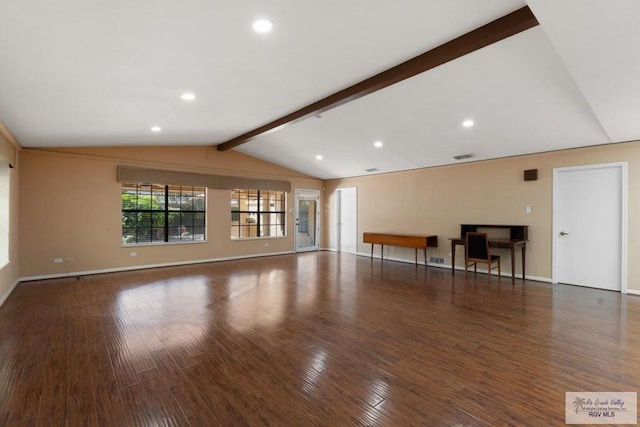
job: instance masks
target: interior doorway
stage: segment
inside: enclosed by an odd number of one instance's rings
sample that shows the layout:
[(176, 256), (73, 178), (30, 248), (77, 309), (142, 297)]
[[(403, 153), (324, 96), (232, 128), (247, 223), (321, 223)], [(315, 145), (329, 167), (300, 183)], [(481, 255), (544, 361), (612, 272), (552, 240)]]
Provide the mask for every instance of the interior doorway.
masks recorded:
[(562, 283), (626, 292), (626, 250), (627, 163), (609, 163), (575, 167), (554, 169), (553, 182), (553, 269), (552, 278), (554, 283)]
[(296, 210), (295, 214), (296, 222), (296, 233), (295, 237), (296, 243), (296, 252), (319, 250), (320, 219), (319, 216), (320, 190), (307, 190), (301, 189), (296, 191)]
[(338, 252), (357, 253), (357, 187), (337, 188), (337, 248)]

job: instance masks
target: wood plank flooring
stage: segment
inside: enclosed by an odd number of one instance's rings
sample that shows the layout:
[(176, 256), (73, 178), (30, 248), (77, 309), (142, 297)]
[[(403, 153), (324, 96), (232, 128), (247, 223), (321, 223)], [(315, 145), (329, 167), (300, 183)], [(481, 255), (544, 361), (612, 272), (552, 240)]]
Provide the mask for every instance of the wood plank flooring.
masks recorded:
[(640, 297), (571, 286), (505, 280), (488, 282), (485, 275), (469, 276), (440, 269), (325, 252), (309, 253), (52, 280), (20, 284), (0, 309), (0, 426), (541, 426), (564, 425), (565, 391), (638, 391), (640, 380)]

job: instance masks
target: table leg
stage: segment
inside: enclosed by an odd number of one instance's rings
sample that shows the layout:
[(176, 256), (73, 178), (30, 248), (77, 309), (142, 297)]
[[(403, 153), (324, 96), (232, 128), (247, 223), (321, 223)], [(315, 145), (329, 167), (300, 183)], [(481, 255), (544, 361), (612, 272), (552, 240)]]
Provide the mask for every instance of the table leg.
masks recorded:
[(451, 245), (452, 263), (451, 267), (452, 275), (456, 274), (455, 273), (455, 248), (456, 246), (454, 242), (452, 241)]
[(384, 246), (385, 245), (381, 244), (381, 261), (383, 260)]
[(425, 268), (427, 268), (427, 246), (425, 246), (424, 250), (425, 264)]
[(417, 268), (418, 262), (418, 250), (419, 249), (415, 248), (415, 264)]
[(523, 282), (525, 279), (525, 268), (526, 250), (526, 242), (522, 247), (521, 252), (522, 250), (522, 276)]
[(512, 279), (512, 284), (515, 284), (515, 247), (512, 245), (510, 249), (511, 253), (511, 261)]
[(373, 258), (374, 249), (374, 245), (372, 242), (371, 247), (371, 261)]

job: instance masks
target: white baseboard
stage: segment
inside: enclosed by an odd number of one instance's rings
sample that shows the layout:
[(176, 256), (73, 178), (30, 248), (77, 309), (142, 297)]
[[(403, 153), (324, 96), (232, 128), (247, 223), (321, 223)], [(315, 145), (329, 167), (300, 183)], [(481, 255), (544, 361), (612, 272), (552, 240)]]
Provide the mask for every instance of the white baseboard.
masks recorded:
[[(143, 265), (94, 270), (80, 271), (65, 273), (22, 277), (14, 282), (8, 290), (2, 295), (0, 295), (0, 307), (3, 304), (19, 283), (24, 282), (70, 277), (128, 271), (175, 266), (207, 263), (272, 256), (284, 255), (296, 253), (293, 251), (286, 251), (282, 252), (237, 256), (185, 261), (169, 263), (164, 263)], [(536, 281), (541, 282), (552, 283), (551, 278), (526, 275), (526, 280)], [(415, 261), (402, 258), (390, 257), (384, 257), (385, 260), (414, 264)], [(442, 268), (450, 270), (451, 264), (440, 264), (428, 263), (428, 267)], [(627, 289), (625, 293), (640, 296), (640, 290), (631, 289)], [(359, 252), (354, 255), (370, 258), (372, 254)], [(322, 248), (319, 250), (337, 253), (337, 250), (333, 248)], [(461, 267), (457, 266), (455, 271), (465, 271)], [(510, 278), (510, 274), (502, 274), (502, 277)], [(380, 259), (380, 256), (374, 255), (373, 259)], [(486, 275), (486, 271), (479, 271), (481, 273)], [(425, 263), (418, 261), (419, 266)]]
[(0, 306), (4, 305), (3, 304), (16, 287), (20, 282), (20, 279), (19, 279), (15, 281), (6, 292), (2, 295), (0, 295)]
[(94, 270), (78, 271), (65, 273), (31, 276), (20, 278), (18, 282), (25, 282), (51, 279), (69, 277), (73, 277), (89, 275), (111, 273), (115, 272), (130, 271), (146, 269), (186, 265), (225, 261), (272, 256), (291, 254), (293, 254), (293, 251), (287, 251), (272, 253), (226, 257), (206, 259), (175, 262), (122, 267)]
[[(525, 275), (526, 280), (536, 281), (541, 282), (552, 283), (551, 278), (527, 275)], [(391, 257), (385, 256), (384, 260), (388, 260), (393, 261), (406, 263), (415, 264), (415, 260), (410, 260), (405, 258), (401, 258)], [(445, 264), (427, 263), (428, 267), (442, 268), (444, 269), (451, 270), (451, 264)], [(369, 258), (371, 257), (371, 253), (363, 253), (359, 252), (357, 255)], [(502, 272), (501, 277), (506, 278), (511, 278), (511, 273), (506, 273)], [(487, 274), (487, 270), (478, 269), (478, 273)], [(461, 266), (456, 266), (456, 271), (465, 271)], [(380, 259), (380, 256), (374, 254), (373, 259)], [(519, 277), (517, 272), (516, 275), (516, 280), (521, 279), (521, 272)], [(425, 265), (419, 258), (418, 265)], [(496, 272), (491, 275), (497, 276)]]

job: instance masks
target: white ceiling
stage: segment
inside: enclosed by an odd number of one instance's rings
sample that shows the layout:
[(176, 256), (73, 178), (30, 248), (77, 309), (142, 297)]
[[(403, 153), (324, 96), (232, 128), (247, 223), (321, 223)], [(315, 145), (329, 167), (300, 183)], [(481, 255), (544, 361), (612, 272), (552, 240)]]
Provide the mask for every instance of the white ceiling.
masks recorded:
[[(0, 120), (24, 147), (152, 145), (215, 145), (251, 130), (393, 66), (528, 4), (541, 25), (387, 88), (241, 145), (236, 150), (324, 179), (363, 175), (369, 167), (385, 172), (456, 163), (455, 154), (475, 153), (475, 160), (640, 139), (640, 3), (636, 0), (597, 1), (593, 0), (448, 0), (344, 1), (302, 2), (295, 0), (258, 1), (150, 0), (125, 1), (67, 0), (1, 0), (0, 5)], [(264, 36), (251, 31), (252, 21), (265, 16), (274, 22), (274, 30)], [(186, 102), (178, 97), (187, 90), (196, 93), (196, 101)], [(473, 128), (463, 128), (460, 123), (470, 117), (476, 122)], [(162, 127), (160, 134), (149, 131), (154, 124)], [(385, 143), (381, 149), (372, 147), (377, 139)]]

